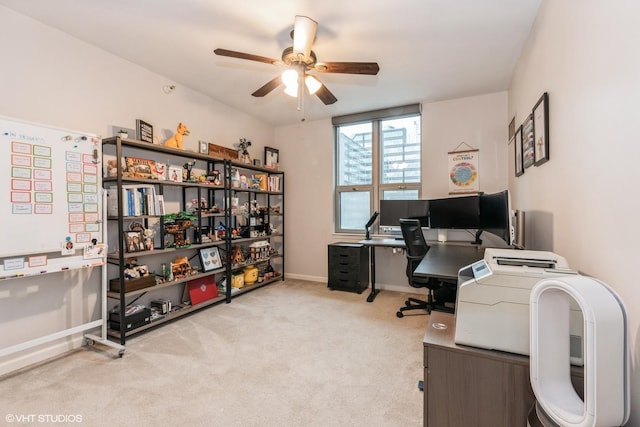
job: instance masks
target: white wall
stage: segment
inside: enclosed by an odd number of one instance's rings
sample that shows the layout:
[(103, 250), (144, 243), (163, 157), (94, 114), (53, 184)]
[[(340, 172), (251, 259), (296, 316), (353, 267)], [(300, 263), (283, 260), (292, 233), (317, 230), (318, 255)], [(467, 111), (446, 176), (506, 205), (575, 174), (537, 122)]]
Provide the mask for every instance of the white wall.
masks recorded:
[(550, 115), (550, 161), (539, 167), (531, 167), (519, 178), (513, 177), (513, 165), (510, 171), (510, 186), (514, 202), (527, 213), (529, 242), (532, 249), (552, 250), (566, 257), (571, 267), (604, 281), (620, 294), (628, 310), (632, 353), (632, 412), (631, 425), (640, 427), (640, 289), (634, 266), (640, 259), (639, 233), (637, 222), (640, 201), (638, 197), (640, 146), (638, 139), (640, 123), (637, 102), (640, 97), (640, 57), (637, 53), (637, 41), (640, 37), (640, 3), (633, 1), (543, 1), (526, 46), (517, 65), (509, 90), (509, 118), (515, 115), (519, 125), (544, 91), (549, 93)]
[[(338, 241), (358, 241), (364, 236), (339, 236), (333, 234), (333, 184), (334, 180), (333, 147), (334, 142), (333, 128), (329, 119), (277, 128), (275, 134), (275, 146), (280, 147), (281, 163), (287, 175), (286, 186), (286, 217), (287, 225), (286, 248), (286, 272), (291, 277), (325, 281), (327, 277), (327, 244)], [(428, 104), (423, 104), (423, 123), (422, 127), (423, 149), (422, 165), (423, 169), (422, 193), (425, 198), (448, 197), (448, 152), (454, 150), (462, 142), (480, 150), (480, 190), (488, 193), (507, 189), (508, 162), (507, 155), (507, 92), (486, 95)], [(378, 249), (376, 260), (377, 269), (376, 282), (380, 288), (415, 291), (407, 283), (405, 276), (406, 258), (401, 254), (393, 255), (390, 249)], [(474, 237), (461, 232), (452, 238), (470, 240)], [(427, 238), (437, 238), (428, 234)]]
[[(0, 74), (2, 93), (0, 97), (0, 115), (111, 137), (113, 126), (135, 128), (135, 119), (140, 118), (154, 125), (154, 132), (166, 139), (181, 120), (191, 129), (191, 135), (185, 138), (185, 148), (197, 152), (199, 139), (230, 147), (243, 137), (253, 141), (250, 153), (262, 159), (262, 147), (273, 143), (273, 128), (265, 124), (165, 78), (0, 6), (0, 48), (3, 58)], [(100, 275), (96, 272), (83, 271), (49, 276), (45, 278), (4, 281), (0, 284), (0, 349), (99, 318), (96, 304)], [(78, 345), (80, 340), (65, 339), (36, 349), (0, 359), (0, 374), (43, 359)], [(175, 83), (178, 88), (170, 95), (163, 93), (162, 86)]]

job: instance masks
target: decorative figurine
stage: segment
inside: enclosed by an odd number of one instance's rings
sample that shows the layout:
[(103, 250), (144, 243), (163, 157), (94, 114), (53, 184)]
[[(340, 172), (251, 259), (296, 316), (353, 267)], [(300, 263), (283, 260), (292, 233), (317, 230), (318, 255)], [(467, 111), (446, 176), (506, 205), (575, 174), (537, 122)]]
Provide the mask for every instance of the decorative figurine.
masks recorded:
[(247, 141), (245, 138), (241, 138), (239, 143), (238, 146), (240, 153), (240, 161), (247, 164), (251, 164), (253, 162), (252, 161), (247, 149), (252, 144), (251, 141)]
[(185, 169), (186, 175), (184, 178), (185, 181), (191, 181), (191, 173), (192, 169), (196, 162), (195, 159), (194, 160), (190, 162), (186, 162), (183, 166), (183, 169)]
[(221, 182), (220, 171), (216, 170), (211, 170), (207, 175), (207, 180), (213, 184), (214, 185), (221, 185)]
[(165, 141), (164, 145), (168, 147), (174, 148), (183, 149), (183, 137), (190, 134), (190, 132), (185, 124), (179, 123), (177, 127), (177, 132), (171, 137)]

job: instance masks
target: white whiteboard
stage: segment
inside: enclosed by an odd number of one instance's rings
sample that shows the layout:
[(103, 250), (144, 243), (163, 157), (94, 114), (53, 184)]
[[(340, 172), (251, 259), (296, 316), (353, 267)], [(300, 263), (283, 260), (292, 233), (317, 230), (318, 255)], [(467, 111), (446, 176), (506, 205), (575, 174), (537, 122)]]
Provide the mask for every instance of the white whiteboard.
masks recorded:
[(81, 255), (84, 248), (95, 243), (102, 243), (103, 230), (102, 215), (103, 204), (102, 195), (101, 141), (95, 135), (31, 123), (0, 116), (0, 253), (0, 258), (21, 255), (34, 255), (54, 252), (59, 256)]

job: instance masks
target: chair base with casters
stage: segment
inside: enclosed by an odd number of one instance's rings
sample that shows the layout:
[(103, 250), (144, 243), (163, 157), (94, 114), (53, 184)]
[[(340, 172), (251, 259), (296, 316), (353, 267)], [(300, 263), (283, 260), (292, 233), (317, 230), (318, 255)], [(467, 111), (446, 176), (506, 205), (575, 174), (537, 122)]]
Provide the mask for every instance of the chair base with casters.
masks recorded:
[[(422, 310), (426, 311), (426, 314), (430, 314), (432, 310), (440, 311), (445, 312), (454, 313), (454, 308), (445, 305), (434, 301), (433, 292), (434, 291), (430, 290), (427, 301), (421, 300), (416, 298), (410, 297), (405, 301), (405, 306), (400, 308), (396, 315), (399, 319), (400, 318), (404, 317), (404, 312), (407, 311), (418, 310)], [(447, 286), (444, 284), (443, 288)]]
[[(428, 289), (428, 300), (425, 301), (414, 298), (407, 299), (404, 307), (401, 307), (397, 313), (397, 317), (402, 318), (405, 311), (414, 310), (424, 310), (429, 314), (434, 310), (440, 310), (449, 312), (453, 312), (453, 309), (434, 302), (434, 294), (436, 300), (444, 302), (450, 301), (450, 296), (446, 295), (448, 285), (440, 280), (433, 278), (414, 276), (414, 271), (429, 250), (429, 248), (424, 237), (420, 220), (414, 218), (410, 219), (402, 218), (399, 220), (401, 230), (405, 244), (407, 262), (406, 273), (409, 285), (415, 288), (424, 288)], [(444, 298), (439, 297), (440, 292)], [(452, 301), (455, 302), (455, 295)]]

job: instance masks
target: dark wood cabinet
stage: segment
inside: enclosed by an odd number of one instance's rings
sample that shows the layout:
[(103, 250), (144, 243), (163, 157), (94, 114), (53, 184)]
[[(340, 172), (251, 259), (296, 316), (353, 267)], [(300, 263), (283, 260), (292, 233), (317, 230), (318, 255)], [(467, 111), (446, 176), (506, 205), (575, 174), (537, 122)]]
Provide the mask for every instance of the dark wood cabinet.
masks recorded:
[[(454, 344), (455, 318), (452, 314), (433, 311), (430, 317), (424, 339), (424, 427), (431, 427), (509, 427), (526, 425), (528, 413), (536, 400), (529, 382), (529, 357), (510, 353), (488, 350)], [(582, 368), (572, 366), (572, 380), (576, 389), (580, 391), (582, 387)]]
[(328, 246), (328, 287), (331, 289), (355, 292), (359, 293), (368, 288), (369, 280), (369, 265), (368, 248), (361, 244), (357, 243), (333, 243)]

